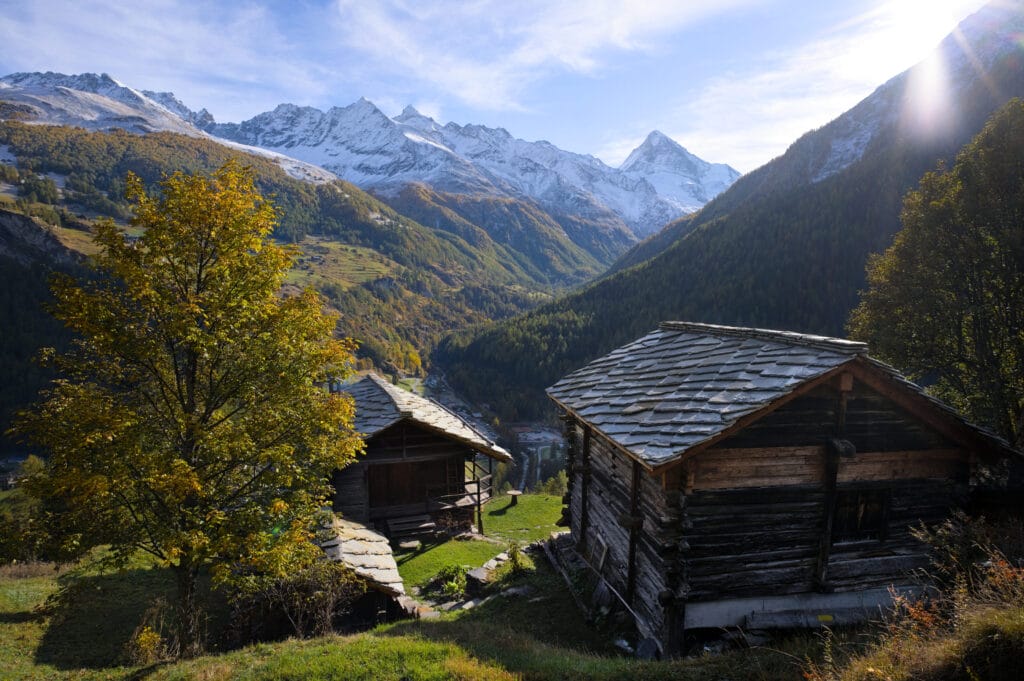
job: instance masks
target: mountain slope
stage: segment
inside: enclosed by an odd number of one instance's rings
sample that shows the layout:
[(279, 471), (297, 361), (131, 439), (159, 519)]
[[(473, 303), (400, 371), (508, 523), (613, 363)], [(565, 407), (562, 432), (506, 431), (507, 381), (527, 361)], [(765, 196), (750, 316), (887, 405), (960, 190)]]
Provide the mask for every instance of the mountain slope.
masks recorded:
[[(172, 94), (138, 91), (118, 82), (106, 74), (69, 75), (47, 72), (43, 73), (15, 73), (0, 78), (0, 119), (21, 120), (50, 125), (71, 125), (97, 131), (122, 130), (138, 134), (169, 132), (204, 138), (211, 137), (196, 126), (213, 120), (206, 111), (193, 113)], [(271, 158), (295, 178), (313, 182), (327, 182), (338, 178), (316, 166), (279, 154), (226, 141), (221, 142), (242, 152)]]
[[(295, 180), (267, 158), (248, 156), (243, 161), (254, 169), (261, 192), (272, 197), (282, 216), (275, 236), (306, 248), (295, 277), (296, 284), (315, 283), (342, 314), (339, 331), (363, 341), (358, 355), (383, 369), (415, 372), (421, 369), (421, 359), (447, 331), (515, 314), (549, 298), (548, 290), (598, 271), (592, 259), (557, 261), (558, 267), (543, 269), (478, 228), (464, 234), (424, 226), (406, 217), (351, 184), (339, 180), (316, 185)], [(120, 131), (92, 132), (78, 128), (0, 122), (0, 145), (6, 158), (14, 157), (24, 179), (43, 172), (63, 186), (54, 202), (67, 213), (89, 212), (124, 219), (130, 214), (123, 197), (125, 173), (134, 171), (149, 186), (172, 171), (210, 172), (238, 153), (210, 140), (162, 132), (139, 136)]]
[(456, 384), (476, 400), (514, 394), (523, 405), (542, 405), (541, 391), (566, 372), (669, 319), (748, 325), (838, 335), (864, 281), (864, 266), (869, 254), (887, 247), (898, 228), (901, 196), (941, 159), (950, 159), (983, 125), (988, 116), (1011, 96), (1024, 96), (1024, 75), (1015, 36), (1024, 29), (1020, 12), (991, 5), (962, 23), (959, 38), (947, 38), (938, 52), (949, 69), (951, 86), (946, 125), (929, 135), (919, 134), (920, 111), (912, 98), (915, 70), (897, 77), (838, 120), (801, 138), (781, 157), (742, 178), (695, 216), (676, 222), (626, 256), (614, 273), (579, 292), (481, 332), (456, 334), (439, 349), (438, 358)]
[[(281, 152), (320, 165), (362, 187), (373, 188), (388, 196), (408, 183), (421, 183), (443, 193), (484, 194), (531, 200), (550, 213), (612, 214), (638, 234), (649, 234), (670, 219), (699, 208), (740, 175), (724, 164), (709, 164), (693, 156), (671, 141), (671, 153), (662, 154), (654, 166), (637, 162), (628, 168), (612, 169), (594, 157), (564, 151), (547, 142), (529, 142), (512, 137), (505, 129), (450, 123), (443, 126), (409, 106), (392, 120), (364, 98), (353, 104), (324, 111), (286, 104), (239, 124), (207, 124), (204, 129), (220, 137)], [(650, 139), (634, 153), (643, 156), (654, 143)]]

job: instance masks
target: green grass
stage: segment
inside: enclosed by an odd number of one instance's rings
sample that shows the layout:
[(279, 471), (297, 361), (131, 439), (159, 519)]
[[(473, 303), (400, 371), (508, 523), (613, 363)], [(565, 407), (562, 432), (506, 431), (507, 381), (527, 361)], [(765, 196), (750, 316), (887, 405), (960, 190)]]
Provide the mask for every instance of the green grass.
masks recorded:
[(512, 679), (517, 678), (494, 664), (484, 663), (472, 658), (465, 650), (452, 643), (426, 640), (413, 636), (392, 637), (385, 640), (371, 634), (351, 636), (330, 636), (319, 639), (260, 645), (214, 657), (209, 656), (159, 669), (145, 678), (155, 681), (169, 681), (235, 679), (251, 681), (267, 681), (315, 679), (333, 679), (379, 681), (439, 681), (447, 679)]
[(511, 541), (523, 545), (548, 537), (552, 532), (561, 529), (553, 524), (560, 517), (562, 505), (561, 498), (556, 496), (527, 494), (521, 496), (515, 507), (510, 504), (510, 497), (502, 495), (494, 498), (484, 508), (484, 531), (488, 540), (450, 540), (439, 543), (426, 543), (417, 551), (396, 553), (396, 559), (400, 573), (407, 586), (421, 586), (430, 580), (444, 567), (451, 564), (468, 567), (479, 567), (504, 550)]
[(302, 287), (310, 286), (321, 289), (325, 284), (332, 284), (347, 288), (382, 277), (391, 275), (397, 269), (397, 265), (372, 249), (344, 244), (319, 237), (307, 236), (300, 244), (301, 254), (288, 274), (286, 282)]
[[(819, 650), (814, 637), (806, 635), (787, 642), (779, 649), (763, 649), (664, 663), (641, 663), (611, 654), (608, 631), (597, 629), (584, 621), (559, 577), (542, 559), (534, 569), (509, 581), (532, 588), (529, 595), (512, 597), (498, 596), (472, 610), (446, 614), (439, 620), (406, 621), (384, 626), (363, 634), (257, 645), (222, 653), (212, 653), (194, 660), (140, 667), (123, 664), (122, 648), (153, 597), (169, 589), (169, 575), (160, 568), (137, 568), (111, 574), (79, 571), (75, 574), (11, 577), (0, 570), (0, 678), (39, 680), (150, 679), (154, 681), (205, 680), (423, 679), (594, 679), (778, 681), (799, 681), (804, 656), (815, 656)], [(54, 607), (39, 610), (47, 597), (75, 578), (78, 585)]]
[(507, 542), (515, 541), (521, 545), (548, 538), (552, 532), (563, 530), (554, 524), (561, 517), (562, 501), (560, 496), (540, 494), (523, 494), (515, 506), (510, 503), (511, 498), (505, 495), (497, 496), (488, 503), (484, 511), (484, 530), (488, 536)]
[[(489, 589), (494, 598), (470, 610), (446, 613), (438, 620), (401, 621), (358, 635), (256, 645), (228, 652), (212, 653), (197, 659), (138, 668), (126, 662), (124, 647), (155, 597), (169, 597), (174, 581), (167, 570), (139, 561), (120, 573), (83, 569), (57, 574), (40, 567), (24, 570), (0, 567), (0, 679), (58, 680), (131, 679), (170, 681), (189, 679), (221, 680), (408, 679), (587, 679), (799, 681), (805, 658), (820, 658), (821, 648), (814, 635), (801, 635), (777, 647), (662, 663), (643, 663), (616, 655), (611, 644), (614, 630), (585, 621), (559, 575), (542, 559), (535, 560), (535, 569), (504, 577)], [(485, 524), (499, 541), (450, 541), (404, 556), (400, 570), (409, 582), (424, 581), (449, 562), (478, 566), (507, 546), (507, 541), (529, 542), (548, 535), (561, 506), (559, 497), (525, 494), (513, 508), (504, 497), (488, 505)], [(222, 605), (208, 628), (214, 638), (225, 622)], [(509, 585), (530, 587), (526, 595), (501, 595)], [(41, 608), (60, 586), (68, 586), (62, 597)]]

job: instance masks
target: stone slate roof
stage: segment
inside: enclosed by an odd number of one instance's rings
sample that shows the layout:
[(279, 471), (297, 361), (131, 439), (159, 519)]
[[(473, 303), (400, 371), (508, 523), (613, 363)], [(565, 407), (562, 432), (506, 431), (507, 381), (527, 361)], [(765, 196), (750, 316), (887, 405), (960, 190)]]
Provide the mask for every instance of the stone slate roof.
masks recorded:
[(387, 538), (356, 522), (335, 518), (330, 528), (331, 538), (320, 545), (330, 560), (341, 562), (352, 568), (356, 573), (370, 581), (373, 586), (394, 596), (405, 594), (403, 582)]
[(930, 402), (931, 406), (1001, 453), (1021, 455), (997, 435), (965, 421), (947, 405), (930, 396), (891, 367), (867, 356), (867, 344), (840, 339), (781, 331), (681, 322), (664, 322), (658, 329), (569, 374), (547, 390), (549, 396), (653, 470), (678, 459), (690, 448), (723, 433), (740, 418), (763, 409), (805, 383), (853, 361), (883, 373), (899, 388)]
[(743, 416), (760, 409), (806, 381), (826, 373), (868, 350), (864, 344), (837, 339), (786, 332), (667, 321), (660, 328), (564, 377), (547, 391), (548, 395), (634, 455), (648, 467), (657, 467), (678, 457), (690, 447), (719, 434)]
[(396, 386), (372, 373), (345, 389), (356, 400), (355, 429), (366, 437), (370, 437), (403, 420), (409, 420), (460, 442), (481, 453), (503, 461), (511, 461), (511, 456), (507, 451), (490, 440), (463, 419), (438, 403)]

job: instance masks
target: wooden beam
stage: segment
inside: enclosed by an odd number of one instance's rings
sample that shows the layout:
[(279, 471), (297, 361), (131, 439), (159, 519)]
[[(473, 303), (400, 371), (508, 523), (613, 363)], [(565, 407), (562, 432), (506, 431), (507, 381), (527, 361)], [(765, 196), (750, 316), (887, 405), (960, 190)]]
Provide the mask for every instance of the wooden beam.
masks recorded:
[(636, 561), (637, 545), (642, 524), (642, 518), (639, 514), (639, 499), (642, 482), (642, 466), (634, 460), (632, 467), (632, 476), (630, 510), (629, 543), (626, 598), (632, 604), (636, 588)]
[(589, 462), (591, 442), (591, 427), (588, 425), (583, 425), (583, 440), (581, 457), (584, 470), (580, 472), (581, 478), (581, 483), (580, 488), (581, 492), (580, 531), (580, 536), (578, 541), (578, 545), (580, 553), (586, 555), (587, 541), (589, 497), (589, 485), (590, 477)]
[(816, 377), (796, 386), (793, 390), (771, 402), (759, 409), (736, 420), (731, 426), (711, 437), (686, 449), (679, 457), (654, 467), (651, 472), (660, 473), (672, 468), (710, 448), (785, 405), (827, 383), (849, 370), (855, 358), (850, 360)]
[[(996, 443), (987, 441), (982, 435), (966, 425), (964, 421), (954, 413), (948, 413), (938, 407), (927, 397), (905, 387), (890, 375), (863, 359), (850, 364), (849, 369), (855, 377), (880, 395), (890, 400), (908, 412), (912, 416), (947, 438), (963, 446), (974, 453), (986, 454), (996, 448)], [(1015, 450), (1000, 446), (1007, 454)]]

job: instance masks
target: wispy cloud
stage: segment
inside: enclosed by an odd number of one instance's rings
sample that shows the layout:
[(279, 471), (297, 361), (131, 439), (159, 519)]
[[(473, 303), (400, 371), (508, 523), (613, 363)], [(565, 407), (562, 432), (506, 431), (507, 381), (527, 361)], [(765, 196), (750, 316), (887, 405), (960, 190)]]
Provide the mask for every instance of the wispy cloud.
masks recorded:
[(760, 0), (704, 0), (683, 3), (672, 0), (627, 1), (623, 0), (574, 0), (554, 3), (543, 0), (510, 3), (502, 0), (445, 1), (426, 4), (399, 0), (368, 2), (357, 0), (337, 0), (336, 28), (340, 41), (376, 64), (375, 72), (431, 85), (440, 91), (479, 109), (513, 110), (523, 108), (522, 94), (531, 84), (553, 73), (566, 72), (588, 75), (603, 67), (617, 52), (649, 49), (660, 39), (706, 17)]
[(209, 101), (236, 102), (238, 108), (215, 112), (228, 118), (251, 107), (253, 100), (266, 99), (266, 104), (280, 102), (283, 90), (316, 96), (323, 89), (321, 74), (278, 29), (278, 20), (267, 8), (247, 4), (193, 3), (175, 0), (148, 0), (132, 3), (86, 0), (71, 3), (38, 0), (31, 2), (9, 4), (0, 17), (0, 35), (4, 35), (3, 64), (7, 71), (48, 69), (76, 73), (87, 63), (89, 70), (107, 72), (135, 87), (160, 87), (172, 89), (187, 102), (199, 106)]
[(789, 51), (766, 55), (762, 62), (745, 71), (726, 74), (713, 79), (692, 98), (675, 108), (675, 119), (686, 123), (667, 127), (666, 132), (704, 158), (721, 159), (746, 172), (779, 155), (803, 133), (822, 126), (856, 104), (889, 78), (910, 67), (952, 30), (957, 21), (979, 5), (979, 0), (966, 0), (940, 7), (912, 1), (904, 3), (889, 3), (854, 18)]

